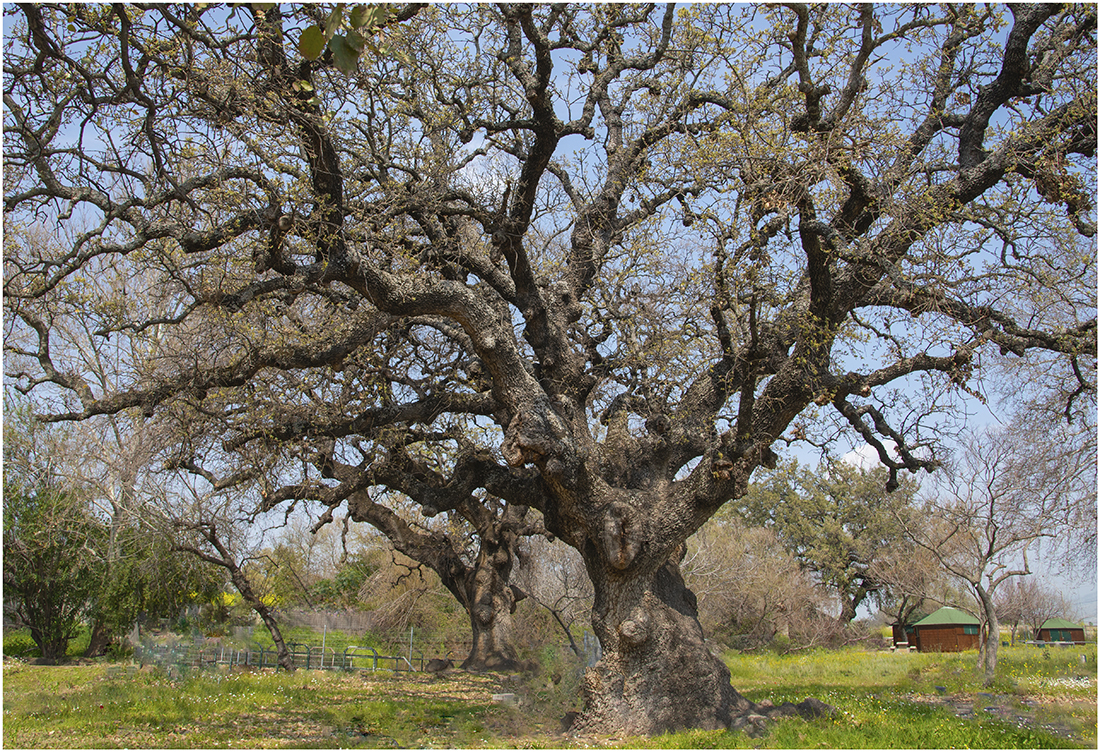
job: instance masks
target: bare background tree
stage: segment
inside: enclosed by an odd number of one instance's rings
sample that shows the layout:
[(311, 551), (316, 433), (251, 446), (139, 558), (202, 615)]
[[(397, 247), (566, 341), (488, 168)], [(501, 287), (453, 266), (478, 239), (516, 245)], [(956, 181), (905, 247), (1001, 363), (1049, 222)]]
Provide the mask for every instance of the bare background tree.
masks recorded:
[[(965, 592), (960, 591), (957, 581), (950, 577), (934, 554), (910, 539), (897, 541), (873, 566), (874, 575), (883, 584), (875, 598), (881, 612), (891, 622), (909, 626), (944, 605), (953, 605), (966, 601)], [(915, 509), (905, 524), (912, 538), (922, 539), (928, 534), (925, 529), (929, 521), (923, 518), (919, 509)]]
[(541, 536), (531, 536), (523, 540), (517, 548), (518, 576), (514, 577), (515, 583), (527, 597), (532, 599), (550, 615), (565, 637), (573, 653), (578, 657), (583, 657), (583, 643), (581, 632), (592, 607), (592, 588), (584, 568), (584, 563), (575, 550)]
[(737, 515), (724, 515), (710, 521), (690, 539), (688, 555), (683, 564), (685, 580), (698, 597), (701, 622), (708, 632), (731, 646), (743, 649), (755, 649), (776, 641), (806, 647), (822, 644), (838, 636), (835, 620), (830, 614), (834, 604), (829, 596), (779, 541), (773, 530), (747, 526)]
[(996, 611), (1001, 622), (1011, 626), (1011, 644), (1015, 645), (1018, 629), (1022, 626), (1027, 630), (1024, 634), (1032, 639), (1036, 639), (1040, 628), (1045, 621), (1055, 617), (1073, 619), (1075, 615), (1072, 608), (1063, 595), (1057, 591), (1049, 588), (1033, 577), (1013, 579), (999, 590), (995, 603)]
[(957, 460), (924, 502), (922, 512), (929, 522), (923, 528), (907, 527), (911, 539), (938, 560), (949, 575), (963, 582), (974, 599), (975, 613), (982, 620), (981, 666), (988, 683), (994, 679), (999, 641), (999, 618), (995, 603), (999, 589), (1014, 578), (1032, 575), (1031, 562), (1041, 542), (1056, 540), (1071, 529), (1081, 506), (1091, 503), (1080, 495), (1089, 488), (1089, 478), (1095, 478), (1095, 456), (1071, 445), (1036, 444), (1026, 426), (1014, 425), (1001, 429), (990, 429), (974, 434), (961, 449)]

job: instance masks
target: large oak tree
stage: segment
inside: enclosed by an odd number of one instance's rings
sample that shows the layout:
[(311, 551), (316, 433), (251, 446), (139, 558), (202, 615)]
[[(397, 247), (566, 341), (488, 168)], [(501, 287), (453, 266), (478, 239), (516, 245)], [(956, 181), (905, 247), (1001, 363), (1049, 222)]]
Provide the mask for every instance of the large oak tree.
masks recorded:
[[(774, 465), (784, 442), (822, 441), (841, 429), (875, 448), (894, 488), (901, 472), (935, 468), (936, 422), (959, 393), (980, 393), (979, 374), (991, 352), (1025, 360), (1041, 350), (1070, 395), (1095, 388), (1095, 9), (1089, 6), (739, 6), (565, 5), (395, 6), (372, 41), (318, 6), (24, 6), (10, 12), (5, 51), (5, 299), (10, 337), (8, 377), (53, 402), (55, 420), (135, 409), (207, 431), (180, 452), (179, 463), (221, 478), (250, 474), (269, 501), (322, 495), (331, 510), (358, 505), (384, 488), (421, 494), (428, 515), (481, 501), (536, 508), (548, 530), (581, 553), (594, 588), (593, 622), (604, 656), (586, 675), (583, 727), (641, 732), (744, 724), (765, 715), (730, 686), (728, 669), (709, 653), (678, 566), (685, 540), (725, 503), (744, 494), (755, 467)], [(95, 316), (104, 336), (157, 342), (127, 363), (118, 391), (91, 389), (50, 333), (67, 316)], [(82, 292), (101, 275), (122, 275), (144, 294), (103, 298)], [(299, 53), (301, 30), (330, 21), (332, 42), (314, 61)], [(61, 245), (20, 241), (45, 225)]]

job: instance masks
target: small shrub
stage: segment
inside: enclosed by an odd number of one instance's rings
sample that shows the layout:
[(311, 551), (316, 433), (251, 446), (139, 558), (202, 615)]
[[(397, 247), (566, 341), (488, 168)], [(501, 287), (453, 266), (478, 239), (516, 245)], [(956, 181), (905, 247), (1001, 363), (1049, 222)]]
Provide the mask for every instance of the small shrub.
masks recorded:
[(118, 641), (110, 643), (106, 650), (106, 655), (109, 660), (114, 661), (119, 661), (130, 657), (133, 653), (133, 648)]
[(22, 629), (18, 630), (5, 630), (3, 636), (3, 652), (5, 656), (26, 658), (31, 657), (37, 657), (41, 655), (40, 651), (30, 635), (29, 630)]

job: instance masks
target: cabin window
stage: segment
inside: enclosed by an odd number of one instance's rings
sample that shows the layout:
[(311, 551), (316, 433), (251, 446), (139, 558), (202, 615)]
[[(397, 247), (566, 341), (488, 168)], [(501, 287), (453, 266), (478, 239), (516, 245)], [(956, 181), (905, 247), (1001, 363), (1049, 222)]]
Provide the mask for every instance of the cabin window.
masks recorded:
[(964, 635), (979, 635), (979, 627), (971, 625), (963, 625), (963, 631)]
[(1059, 641), (1072, 641), (1070, 630), (1052, 629), (1050, 630), (1050, 641), (1058, 642)]

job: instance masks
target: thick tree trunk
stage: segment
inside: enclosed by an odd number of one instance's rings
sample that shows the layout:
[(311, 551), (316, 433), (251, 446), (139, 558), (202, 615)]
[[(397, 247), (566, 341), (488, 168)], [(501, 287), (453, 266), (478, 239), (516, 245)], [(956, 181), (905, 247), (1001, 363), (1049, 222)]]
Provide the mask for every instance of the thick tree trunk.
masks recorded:
[(50, 634), (45, 631), (32, 626), (30, 630), (32, 639), (39, 648), (42, 662), (51, 665), (62, 662), (66, 658), (68, 644), (70, 640), (69, 636), (54, 633)]
[(89, 643), (84, 653), (84, 657), (90, 658), (103, 655), (110, 644), (112, 639), (112, 635), (101, 619), (97, 619), (94, 623), (92, 627)]
[[(516, 602), (525, 596), (509, 585), (518, 530), (528, 509), (511, 505), (498, 517), (475, 505), (466, 505), (463, 494), (440, 495), (436, 486), (415, 483), (419, 471), (408, 457), (397, 455), (389, 469), (388, 481), (433, 509), (463, 507), (479, 535), (479, 552), (472, 566), (466, 562), (464, 555), (450, 538), (441, 532), (426, 533), (412, 528), (397, 515), (365, 494), (357, 493), (350, 496), (349, 505), (353, 520), (370, 524), (387, 536), (396, 550), (433, 570), (447, 589), (466, 610), (471, 626), (471, 650), (462, 664), (463, 669), (474, 671), (494, 670), (509, 671), (519, 668), (512, 617)], [(358, 470), (333, 462), (326, 457), (321, 471), (343, 481), (358, 478)]]
[(842, 610), (838, 620), (839, 625), (842, 627), (849, 625), (854, 619), (856, 615), (857, 606), (854, 601), (854, 598), (845, 598), (842, 602)]
[(618, 577), (611, 573), (592, 570), (595, 595), (592, 623), (602, 645), (603, 657), (584, 677), (585, 710), (578, 727), (645, 735), (681, 728), (713, 729), (731, 727), (736, 717), (754, 706), (731, 687), (729, 670), (705, 645), (694, 596), (685, 586), (676, 563), (669, 562), (647, 577)]
[(469, 654), (462, 664), (463, 669), (474, 671), (494, 670), (499, 671), (514, 671), (520, 666), (515, 644), (513, 618), (515, 597), (512, 588), (497, 582), (477, 586), (478, 596), (469, 612), (472, 636), (472, 646)]
[(842, 596), (842, 610), (838, 622), (842, 627), (850, 625), (856, 617), (858, 608), (864, 601), (869, 593), (867, 589), (861, 586), (857, 588), (850, 596)]
[(811, 718), (831, 712), (831, 708), (815, 700), (773, 706), (770, 702), (755, 704), (738, 693), (730, 684), (730, 673), (723, 661), (706, 646), (694, 595), (685, 585), (675, 556), (649, 576), (633, 576), (591, 568), (596, 593), (592, 624), (601, 642), (604, 657), (586, 672), (583, 684), (585, 710), (573, 728), (579, 732), (592, 731), (648, 735), (686, 728), (715, 729), (742, 729), (754, 736), (762, 732), (767, 718), (796, 714)]
[(518, 669), (520, 664), (516, 650), (512, 615), (522, 594), (508, 584), (512, 566), (511, 549), (506, 543), (483, 539), (476, 563), (464, 578), (465, 606), (470, 620), (472, 636), (471, 652), (462, 664), (463, 669), (474, 671), (494, 670), (511, 671)]

